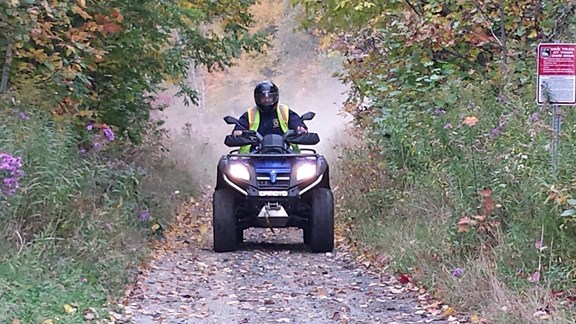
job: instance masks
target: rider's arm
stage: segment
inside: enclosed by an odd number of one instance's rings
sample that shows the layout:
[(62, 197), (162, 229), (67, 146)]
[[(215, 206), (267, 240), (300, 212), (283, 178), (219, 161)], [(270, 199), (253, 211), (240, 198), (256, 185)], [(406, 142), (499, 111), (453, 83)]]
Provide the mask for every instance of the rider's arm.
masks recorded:
[(291, 110), (289, 112), (289, 120), (288, 125), (290, 129), (297, 130), (299, 126), (304, 128), (304, 129), (308, 130), (308, 128), (302, 120), (300, 116), (295, 112)]
[[(247, 129), (249, 128), (248, 117), (248, 113), (246, 112), (244, 112), (239, 119), (239, 123), (245, 128), (243, 129)], [(237, 125), (236, 125), (234, 129), (234, 131), (237, 130), (242, 130), (243, 128)]]

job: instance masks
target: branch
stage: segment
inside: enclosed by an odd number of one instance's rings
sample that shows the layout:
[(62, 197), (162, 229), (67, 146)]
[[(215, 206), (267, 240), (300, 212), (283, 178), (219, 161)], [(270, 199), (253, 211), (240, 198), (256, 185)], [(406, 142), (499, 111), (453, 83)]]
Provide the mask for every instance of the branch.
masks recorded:
[(503, 65), (507, 65), (508, 61), (507, 40), (505, 26), (505, 11), (504, 4), (505, 0), (500, 0), (500, 9), (499, 7), (500, 15), (501, 40), (500, 43), (502, 51), (503, 59)]
[(498, 44), (498, 45), (502, 47), (502, 45), (503, 45), (501, 41), (496, 35), (487, 17), (487, 14), (477, 2), (478, 1), (473, 1), (475, 7), (479, 12), (487, 27), (490, 31), (493, 37)]
[(405, 0), (405, 1), (418, 16), (422, 16), (422, 13), (418, 11), (414, 5), (408, 0)]
[(9, 70), (12, 62), (12, 44), (8, 39), (8, 42), (6, 50), (6, 56), (5, 63), (3, 68), (2, 75), (0, 83), (0, 93), (4, 93), (7, 91), (8, 85)]

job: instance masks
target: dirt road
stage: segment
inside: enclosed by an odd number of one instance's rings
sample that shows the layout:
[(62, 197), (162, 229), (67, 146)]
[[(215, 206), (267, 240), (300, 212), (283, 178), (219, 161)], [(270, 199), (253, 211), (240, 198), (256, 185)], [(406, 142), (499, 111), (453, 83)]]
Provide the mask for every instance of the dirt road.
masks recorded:
[(127, 323), (367, 323), (413, 323), (448, 322), (439, 308), (425, 308), (429, 303), (426, 294), (401, 284), (392, 276), (374, 268), (368, 269), (358, 261), (357, 255), (349, 250), (345, 239), (339, 235), (334, 253), (312, 254), (302, 245), (301, 230), (287, 229), (273, 233), (268, 229), (250, 229), (245, 232), (245, 243), (236, 252), (219, 254), (212, 251), (210, 219), (210, 195), (206, 195), (202, 200), (187, 205), (178, 216), (174, 225), (166, 231), (165, 238), (155, 249), (155, 258), (141, 271), (136, 283), (129, 292), (122, 322)]
[[(211, 225), (211, 191), (207, 191), (207, 196), (185, 206), (171, 228), (167, 229), (164, 240), (155, 248), (154, 259), (142, 269), (136, 283), (129, 292), (121, 322), (142, 324), (147, 323), (418, 323), (441, 322), (450, 319), (440, 306), (426, 307), (431, 303), (424, 292), (400, 283), (392, 276), (376, 269), (367, 269), (366, 264), (349, 247), (342, 233), (338, 236), (335, 252), (327, 254), (311, 254), (302, 243), (302, 233), (298, 230), (282, 230), (272, 234), (270, 230), (252, 229), (245, 231), (245, 242), (237, 252), (220, 254), (212, 252)], [(252, 89), (257, 81), (271, 77), (280, 87), (282, 100), (301, 114), (311, 109), (319, 115), (309, 126), (322, 137), (320, 151), (336, 162), (337, 153), (332, 146), (340, 141), (346, 120), (338, 114), (346, 88), (330, 75), (337, 69), (339, 60), (317, 53), (317, 41), (307, 34), (295, 31), (296, 22), (295, 13), (287, 3), (266, 0), (253, 8), (259, 27), (275, 30), (275, 46), (267, 55), (245, 56), (236, 67), (222, 73), (206, 76), (206, 88), (197, 89), (207, 95), (203, 103), (204, 111), (175, 104), (164, 112), (161, 118), (165, 119), (167, 128), (176, 132), (187, 123), (194, 124), (193, 130), (206, 137), (206, 146), (214, 149), (216, 153), (194, 154), (194, 150), (180, 143), (174, 146), (172, 151), (184, 156), (191, 156), (191, 167), (206, 163), (206, 173), (193, 175), (198, 180), (209, 178), (218, 158), (228, 148), (222, 147), (222, 137), (231, 131), (220, 119), (226, 114), (240, 115), (252, 102)], [(212, 178), (205, 183), (214, 183)], [(196, 122), (202, 116), (203, 122)]]

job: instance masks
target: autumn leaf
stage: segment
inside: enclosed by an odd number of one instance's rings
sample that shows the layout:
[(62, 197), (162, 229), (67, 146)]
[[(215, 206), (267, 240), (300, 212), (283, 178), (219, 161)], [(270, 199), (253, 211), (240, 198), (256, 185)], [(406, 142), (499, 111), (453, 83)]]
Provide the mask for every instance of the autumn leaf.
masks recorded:
[(482, 213), (484, 216), (488, 216), (492, 212), (495, 207), (495, 204), (493, 199), (491, 196), (492, 192), (491, 188), (486, 187), (480, 191), (480, 194), (483, 198), (483, 202)]
[(67, 314), (71, 314), (75, 312), (76, 310), (75, 308), (68, 304), (65, 304), (64, 307), (64, 309)]
[(411, 280), (409, 276), (405, 274), (400, 273), (399, 275), (399, 279), (398, 279), (401, 284), (406, 284), (410, 282), (411, 282)]
[(463, 122), (463, 124), (468, 125), (466, 126), (472, 127), (476, 125), (479, 122), (478, 118), (471, 116), (473, 117), (466, 117)]
[(92, 17), (78, 5), (72, 5), (71, 10), (74, 13), (80, 15), (83, 19), (88, 20), (92, 19)]
[(122, 29), (122, 27), (118, 24), (110, 22), (103, 25), (103, 32), (107, 34), (114, 34), (120, 32)]
[(115, 19), (117, 23), (122, 23), (123, 19), (124, 19), (122, 15), (118, 9), (113, 9), (111, 13), (111, 17)]
[(454, 308), (452, 307), (447, 307), (443, 310), (442, 315), (443, 317), (447, 317), (455, 315), (456, 312)]

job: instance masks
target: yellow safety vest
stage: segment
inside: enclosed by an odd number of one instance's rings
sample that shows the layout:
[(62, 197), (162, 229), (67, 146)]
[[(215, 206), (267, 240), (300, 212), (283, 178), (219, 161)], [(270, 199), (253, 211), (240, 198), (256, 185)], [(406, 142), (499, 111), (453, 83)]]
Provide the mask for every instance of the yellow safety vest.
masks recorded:
[[(289, 113), (289, 107), (283, 104), (279, 104), (276, 110), (280, 126), (283, 133), (285, 133), (288, 131)], [(260, 114), (259, 110), (255, 107), (250, 107), (247, 112), (248, 114), (248, 118), (249, 130), (256, 131), (258, 130), (260, 121)], [(239, 153), (244, 154), (250, 153), (249, 152), (251, 145), (245, 145), (240, 148)], [(292, 144), (291, 146), (295, 153), (299, 153), (300, 151), (298, 145)]]

